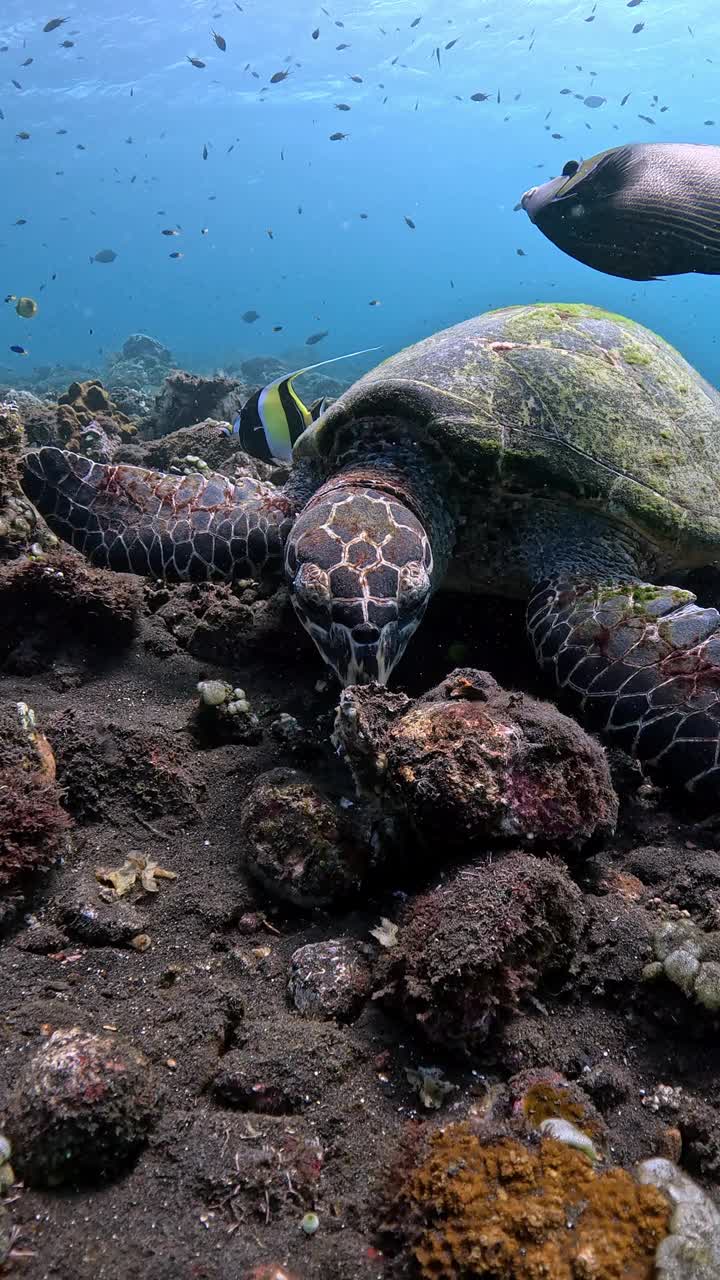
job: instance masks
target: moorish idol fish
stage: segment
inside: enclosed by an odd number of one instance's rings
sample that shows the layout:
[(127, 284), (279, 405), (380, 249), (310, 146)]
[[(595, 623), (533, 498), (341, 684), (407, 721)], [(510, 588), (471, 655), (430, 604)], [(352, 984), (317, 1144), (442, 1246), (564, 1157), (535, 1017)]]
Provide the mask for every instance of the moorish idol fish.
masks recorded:
[(328, 364), (380, 349), (373, 347), (332, 358), (310, 365), (278, 378), (252, 395), (242, 407), (233, 424), (232, 433), (238, 435), (244, 451), (264, 461), (276, 460), (290, 463), (293, 447), (298, 438), (320, 415), (326, 407), (325, 397), (317, 400), (309, 407), (301, 400), (293, 385), (294, 380), (303, 374)]

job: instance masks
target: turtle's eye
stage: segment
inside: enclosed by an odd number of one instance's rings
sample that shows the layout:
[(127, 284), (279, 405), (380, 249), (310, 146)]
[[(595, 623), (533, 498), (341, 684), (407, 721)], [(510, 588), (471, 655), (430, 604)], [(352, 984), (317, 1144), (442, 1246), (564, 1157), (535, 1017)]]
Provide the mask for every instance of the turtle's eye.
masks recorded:
[(294, 580), (294, 586), (299, 602), (309, 607), (320, 608), (329, 607), (332, 600), (329, 576), (327, 572), (314, 563), (306, 562), (299, 567)]
[(579, 168), (579, 162), (572, 160), (565, 164), (562, 170), (562, 176), (570, 178), (576, 174)]
[(401, 606), (411, 607), (419, 603), (429, 595), (431, 584), (429, 575), (424, 565), (417, 561), (409, 561), (400, 568), (398, 591), (398, 599)]

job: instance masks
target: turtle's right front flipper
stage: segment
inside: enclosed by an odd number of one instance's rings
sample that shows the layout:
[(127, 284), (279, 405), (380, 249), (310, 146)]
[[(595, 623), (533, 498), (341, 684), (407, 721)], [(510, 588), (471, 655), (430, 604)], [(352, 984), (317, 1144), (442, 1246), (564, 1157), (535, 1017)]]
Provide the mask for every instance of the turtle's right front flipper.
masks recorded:
[(248, 478), (235, 485), (220, 474), (177, 476), (128, 465), (102, 464), (54, 447), (45, 447), (25, 454), (23, 488), (56, 535), (71, 543), (97, 566), (174, 580), (199, 580), (259, 575), (264, 571), (280, 570), (285, 542), (295, 514), (292, 504), (273, 486)]

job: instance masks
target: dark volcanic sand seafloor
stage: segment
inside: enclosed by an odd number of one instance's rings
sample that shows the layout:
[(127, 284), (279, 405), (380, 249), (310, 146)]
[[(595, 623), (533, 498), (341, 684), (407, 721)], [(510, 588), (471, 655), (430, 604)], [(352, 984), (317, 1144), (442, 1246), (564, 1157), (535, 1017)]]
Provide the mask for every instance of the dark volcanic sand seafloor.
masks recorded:
[[(437, 1126), (465, 1116), (494, 1085), (527, 1068), (551, 1068), (583, 1086), (605, 1118), (611, 1159), (627, 1166), (655, 1154), (670, 1155), (712, 1192), (720, 1176), (720, 1102), (717, 1091), (717, 1018), (666, 981), (642, 982), (654, 927), (685, 912), (709, 933), (720, 928), (720, 828), (670, 809), (618, 758), (613, 764), (622, 802), (617, 836), (570, 867), (584, 895), (585, 922), (572, 962), (496, 1023), (489, 1039), (466, 1060), (449, 1054), (372, 1000), (344, 1024), (302, 1017), (287, 1000), (290, 955), (308, 941), (359, 938), (371, 963), (382, 949), (369, 932), (384, 916), (394, 920), (407, 896), (437, 884), (450, 869), (441, 841), (425, 872), (391, 871), (344, 906), (306, 911), (278, 904), (243, 873), (239, 811), (259, 774), (279, 766), (298, 768), (349, 801), (354, 785), (329, 743), (336, 697), (319, 659), (286, 610), (268, 657), (238, 645), (238, 659), (223, 667), (190, 655), (175, 615), (175, 640), (148, 586), (134, 639), (118, 649), (87, 643), (80, 624), (68, 635), (51, 609), (27, 614), (27, 636), (11, 626), (13, 644), (3, 646), (2, 703), (29, 702), (55, 753), (65, 805), (73, 820), (63, 864), (35, 877), (18, 915), (7, 908), (1, 954), (0, 1125), (20, 1071), (56, 1028), (75, 1028), (121, 1038), (143, 1052), (162, 1087), (155, 1125), (134, 1163), (107, 1184), (52, 1191), (13, 1186), (4, 1201), (16, 1230), (8, 1273), (32, 1280), (243, 1280), (257, 1263), (283, 1264), (302, 1280), (345, 1280), (415, 1273), (381, 1252), (386, 1174), (412, 1121)], [(396, 677), (395, 686), (419, 695), (459, 665), (490, 670), (504, 685), (539, 692), (517, 606), (439, 597)], [(208, 745), (191, 732), (198, 679), (221, 678), (243, 688), (261, 727), (255, 742)], [(94, 874), (139, 855), (175, 873), (154, 895), (135, 891), (116, 903)], [(438, 1111), (423, 1108), (405, 1068), (438, 1067), (453, 1088)], [(303, 733), (299, 744), (270, 729), (283, 712), (296, 718)], [(196, 590), (227, 600), (228, 588), (170, 589), (171, 600)], [(309, 1209), (320, 1219), (312, 1236), (300, 1227)], [(151, 939), (145, 951), (129, 944), (140, 933)], [(224, 1092), (212, 1084), (224, 1072), (231, 1079)]]

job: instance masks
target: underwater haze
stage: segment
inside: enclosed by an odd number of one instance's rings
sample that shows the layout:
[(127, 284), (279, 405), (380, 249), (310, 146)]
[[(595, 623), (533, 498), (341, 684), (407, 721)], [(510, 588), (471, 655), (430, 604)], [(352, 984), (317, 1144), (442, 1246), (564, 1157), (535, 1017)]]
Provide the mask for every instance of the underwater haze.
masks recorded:
[[(39, 303), (36, 317), (24, 320), (0, 301), (0, 366), (26, 376), (41, 365), (64, 363), (96, 367), (134, 331), (149, 332), (167, 345), (183, 366), (203, 370), (274, 353), (292, 363), (382, 344), (382, 355), (488, 308), (540, 300), (588, 301), (624, 313), (660, 332), (712, 381), (720, 382), (717, 339), (720, 280), (691, 274), (644, 285), (604, 276), (563, 255), (515, 207), (525, 189), (561, 172), (563, 165), (620, 143), (642, 141), (720, 142), (720, 15), (716, 0), (584, 0), (370, 0), (316, 4), (298, 0), (60, 0), (57, 12), (37, 0), (4, 0), (0, 17), (0, 285), (4, 295), (29, 295)], [(112, 262), (90, 261), (106, 248), (118, 255)], [(306, 348), (307, 337), (326, 331), (328, 336)]]

